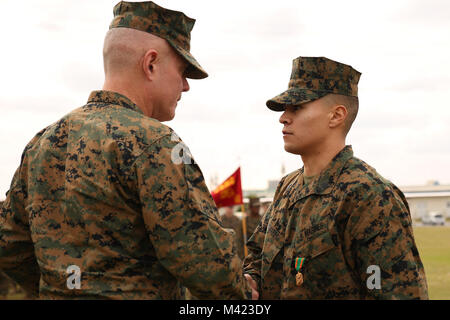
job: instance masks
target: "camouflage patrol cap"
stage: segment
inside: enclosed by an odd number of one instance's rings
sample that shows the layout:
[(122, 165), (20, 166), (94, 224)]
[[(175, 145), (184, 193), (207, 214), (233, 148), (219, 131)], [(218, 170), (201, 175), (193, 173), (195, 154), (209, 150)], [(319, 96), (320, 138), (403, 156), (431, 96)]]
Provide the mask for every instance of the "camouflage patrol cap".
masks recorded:
[(283, 111), (287, 105), (298, 105), (318, 99), (330, 93), (357, 97), (358, 90), (357, 86), (361, 73), (349, 66), (324, 57), (299, 57), (293, 60), (293, 66), (288, 88), (289, 89), (266, 102), (267, 107), (274, 111)]
[(260, 198), (256, 197), (249, 197), (249, 207), (257, 207), (261, 205)]
[(169, 10), (159, 6), (151, 1), (141, 2), (131, 2), (121, 1), (113, 7), (114, 17), (108, 29), (123, 27), (135, 29), (153, 34), (159, 37), (166, 39), (171, 46), (189, 63), (186, 73), (186, 78), (199, 79), (206, 78), (208, 75), (190, 53), (190, 33), (196, 20), (188, 17), (184, 13), (177, 11)]

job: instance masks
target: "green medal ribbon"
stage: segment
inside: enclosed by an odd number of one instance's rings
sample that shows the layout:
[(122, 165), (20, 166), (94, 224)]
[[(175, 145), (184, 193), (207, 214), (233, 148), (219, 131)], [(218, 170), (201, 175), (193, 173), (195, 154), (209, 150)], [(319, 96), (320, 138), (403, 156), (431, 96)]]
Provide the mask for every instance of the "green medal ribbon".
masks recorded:
[(306, 258), (297, 257), (295, 261), (295, 269), (299, 272), (302, 266), (305, 259)]

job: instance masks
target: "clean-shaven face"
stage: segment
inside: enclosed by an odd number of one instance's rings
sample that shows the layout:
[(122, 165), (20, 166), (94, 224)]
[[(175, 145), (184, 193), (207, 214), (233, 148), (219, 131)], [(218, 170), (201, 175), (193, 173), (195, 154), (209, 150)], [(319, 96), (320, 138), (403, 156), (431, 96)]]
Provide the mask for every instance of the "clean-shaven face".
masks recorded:
[(284, 125), (282, 130), (285, 150), (290, 153), (301, 155), (305, 155), (320, 149), (321, 145), (323, 145), (329, 134), (329, 129), (330, 109), (323, 99), (318, 99), (313, 101), (302, 104), (298, 106), (287, 106), (280, 118), (279, 121)]
[(169, 56), (164, 58), (160, 66), (160, 72), (155, 94), (155, 101), (153, 117), (154, 118), (160, 121), (167, 121), (172, 120), (175, 116), (175, 110), (178, 102), (181, 98), (182, 92), (189, 91), (189, 85), (185, 76), (185, 71), (188, 65), (186, 61), (174, 52)]

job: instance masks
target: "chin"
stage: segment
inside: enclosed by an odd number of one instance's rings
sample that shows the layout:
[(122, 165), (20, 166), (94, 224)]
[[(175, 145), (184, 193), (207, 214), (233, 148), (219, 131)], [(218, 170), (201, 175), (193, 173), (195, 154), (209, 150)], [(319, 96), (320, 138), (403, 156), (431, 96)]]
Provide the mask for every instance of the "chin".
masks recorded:
[(175, 116), (175, 112), (174, 111), (165, 115), (163, 115), (165, 116), (158, 121), (162, 122), (169, 121), (173, 120)]
[(165, 122), (170, 121), (174, 119), (174, 117), (166, 117), (160, 120), (158, 121), (162, 122)]
[(176, 108), (176, 104), (174, 107), (169, 110), (171, 111), (169, 111), (167, 116), (168, 120), (165, 121), (168, 121), (173, 120), (175, 117), (176, 111), (175, 113)]
[(284, 148), (286, 152), (298, 155), (301, 155), (301, 150), (299, 150), (299, 149), (286, 144), (285, 143)]

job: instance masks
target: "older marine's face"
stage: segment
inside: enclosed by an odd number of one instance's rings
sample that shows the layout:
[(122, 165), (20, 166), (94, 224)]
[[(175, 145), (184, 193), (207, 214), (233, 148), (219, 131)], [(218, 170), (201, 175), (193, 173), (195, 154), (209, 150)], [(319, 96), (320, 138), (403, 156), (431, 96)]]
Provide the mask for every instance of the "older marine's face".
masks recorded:
[(318, 99), (298, 106), (287, 106), (280, 118), (278, 121), (284, 125), (282, 130), (284, 143), (284, 147), (286, 151), (294, 154), (303, 155), (307, 154), (316, 150), (320, 150), (320, 146), (324, 143), (328, 136), (329, 132), (328, 126), (329, 122), (329, 109), (326, 103), (322, 99)]
[(173, 54), (164, 59), (160, 66), (160, 71), (156, 91), (154, 95), (155, 99), (153, 118), (154, 118), (162, 122), (172, 120), (175, 116), (175, 110), (183, 92), (189, 91), (189, 85), (185, 76), (185, 71), (188, 65), (186, 61), (173, 51)]

